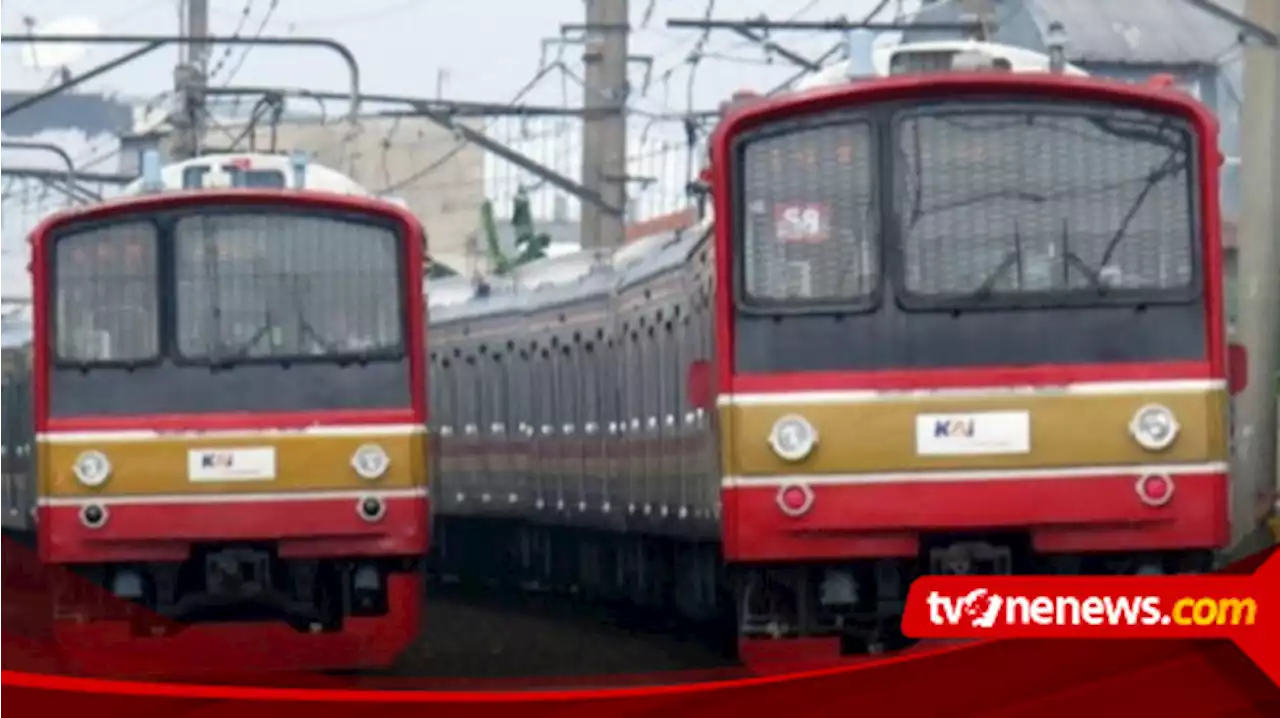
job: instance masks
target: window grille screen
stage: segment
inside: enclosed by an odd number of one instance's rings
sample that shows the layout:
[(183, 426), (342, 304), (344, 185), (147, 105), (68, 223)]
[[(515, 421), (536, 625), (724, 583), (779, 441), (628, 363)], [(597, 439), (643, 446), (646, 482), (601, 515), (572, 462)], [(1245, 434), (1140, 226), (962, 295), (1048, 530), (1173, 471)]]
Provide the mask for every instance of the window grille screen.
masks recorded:
[(910, 294), (932, 296), (991, 291), (999, 293), (1095, 291), (1098, 284), (1111, 288), (1158, 291), (1185, 288), (1193, 280), (1194, 242), (1191, 134), (1179, 120), (1130, 110), (1063, 111), (1043, 106), (1003, 106), (929, 110), (901, 119), (896, 135), (897, 202), (906, 286)]
[(320, 216), (269, 214), (222, 214), (182, 218), (175, 231), (178, 334), (178, 349), (187, 357), (283, 357), (399, 350), (402, 345), (402, 319), (397, 238), (390, 230), (373, 225)]
[(751, 300), (768, 303), (793, 301), (832, 303), (848, 302), (869, 295), (877, 285), (879, 273), (879, 225), (873, 172), (875, 161), (869, 125), (847, 119), (841, 123), (791, 131), (750, 141), (746, 146), (743, 163), (743, 244), (746, 296)]
[(158, 329), (156, 257), (157, 232), (152, 224), (143, 221), (108, 225), (64, 235), (55, 241), (55, 311), (56, 353), (62, 359), (75, 362), (114, 361), (133, 361), (155, 357), (158, 350)]

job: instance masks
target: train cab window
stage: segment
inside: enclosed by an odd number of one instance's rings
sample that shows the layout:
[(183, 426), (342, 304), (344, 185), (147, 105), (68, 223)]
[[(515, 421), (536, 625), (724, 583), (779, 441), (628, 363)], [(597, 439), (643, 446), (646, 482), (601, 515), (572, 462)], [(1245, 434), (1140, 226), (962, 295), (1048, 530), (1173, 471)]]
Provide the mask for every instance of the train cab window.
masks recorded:
[(154, 225), (144, 222), (129, 222), (71, 231), (56, 238), (54, 256), (54, 299), (55, 351), (59, 360), (81, 364), (139, 361), (157, 357), (159, 349), (158, 328), (157, 231)]
[(1009, 100), (916, 107), (902, 113), (895, 124), (895, 167), (904, 305), (912, 308), (955, 307), (1070, 298), (1074, 302), (1146, 301), (1150, 297), (1184, 298), (1195, 292), (1195, 232), (1193, 134), (1184, 120), (1144, 111)]
[(395, 359), (403, 356), (404, 346), (399, 240), (393, 230), (379, 225), (332, 216), (263, 211), (256, 213), (216, 214), (182, 217), (174, 227), (174, 258), (176, 278), (177, 346), (183, 358), (194, 361), (248, 359), (257, 360), (354, 356)]
[(870, 124), (844, 115), (815, 126), (802, 126), (748, 139), (742, 151), (738, 224), (741, 299), (749, 306), (763, 309), (780, 306), (821, 304), (843, 306), (870, 303), (880, 279), (880, 245), (879, 218), (874, 171), (876, 164)]

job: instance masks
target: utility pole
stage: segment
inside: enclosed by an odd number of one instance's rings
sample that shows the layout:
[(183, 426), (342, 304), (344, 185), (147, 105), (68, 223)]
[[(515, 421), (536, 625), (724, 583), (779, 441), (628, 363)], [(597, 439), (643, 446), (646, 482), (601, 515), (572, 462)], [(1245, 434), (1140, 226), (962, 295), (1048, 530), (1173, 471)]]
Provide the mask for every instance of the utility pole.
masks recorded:
[[(204, 133), (205, 103), (209, 49), (208, 43), (191, 43), (180, 54), (180, 61), (175, 70), (174, 81), (177, 107), (171, 118), (173, 134), (169, 155), (172, 160), (178, 161), (191, 158), (199, 155)], [(209, 11), (208, 0), (183, 0), (183, 16), (181, 20), (181, 34), (194, 39), (209, 37)]]
[[(1232, 542), (1250, 541), (1246, 531), (1257, 527), (1259, 519), (1276, 510), (1280, 478), (1277, 462), (1277, 373), (1280, 369), (1280, 144), (1274, 129), (1280, 122), (1280, 48), (1256, 41), (1245, 44), (1244, 103), (1241, 110), (1242, 146), (1242, 207), (1238, 249), (1239, 291), (1238, 341), (1246, 347), (1249, 357), (1248, 386), (1235, 400), (1236, 448), (1233, 470), (1233, 523), (1237, 528)], [(1246, 9), (1247, 20), (1274, 33), (1280, 33), (1280, 4), (1273, 0), (1249, 0)]]
[[(627, 120), (626, 109), (629, 92), (628, 69), (629, 0), (584, 0), (586, 8), (584, 59), (584, 99), (582, 184), (590, 191), (597, 193), (607, 205), (625, 210), (627, 183)], [(625, 213), (615, 214), (584, 203), (582, 208), (581, 241), (584, 248), (607, 250), (620, 246), (625, 240)]]

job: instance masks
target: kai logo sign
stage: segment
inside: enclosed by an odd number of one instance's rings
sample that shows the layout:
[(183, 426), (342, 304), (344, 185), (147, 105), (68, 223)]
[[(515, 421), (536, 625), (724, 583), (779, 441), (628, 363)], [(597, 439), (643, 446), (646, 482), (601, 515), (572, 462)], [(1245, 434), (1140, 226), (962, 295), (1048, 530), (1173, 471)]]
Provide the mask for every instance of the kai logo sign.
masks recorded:
[(916, 454), (923, 456), (950, 456), (1024, 454), (1030, 452), (1030, 415), (1023, 411), (1002, 411), (965, 414), (923, 414), (916, 417)]
[(276, 462), (275, 449), (271, 447), (255, 447), (247, 448), (192, 449), (188, 453), (188, 470), (189, 480), (193, 482), (251, 481), (273, 480), (276, 476)]
[(201, 467), (207, 469), (217, 469), (228, 470), (234, 467), (234, 454), (230, 452), (214, 451), (202, 452), (201, 461)]
[(972, 418), (966, 419), (939, 419), (935, 421), (933, 434), (935, 438), (948, 438), (952, 437), (973, 439), (975, 435), (976, 421)]

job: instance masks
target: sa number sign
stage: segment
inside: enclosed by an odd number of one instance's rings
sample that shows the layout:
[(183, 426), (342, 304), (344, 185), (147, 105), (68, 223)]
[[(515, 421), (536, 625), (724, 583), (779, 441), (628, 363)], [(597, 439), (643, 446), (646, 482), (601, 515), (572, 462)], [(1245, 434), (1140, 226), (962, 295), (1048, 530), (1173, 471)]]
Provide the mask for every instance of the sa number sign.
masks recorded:
[(775, 205), (774, 217), (775, 223), (775, 233), (778, 241), (788, 243), (814, 243), (826, 241), (828, 237), (828, 213), (825, 205), (818, 203), (789, 203)]

